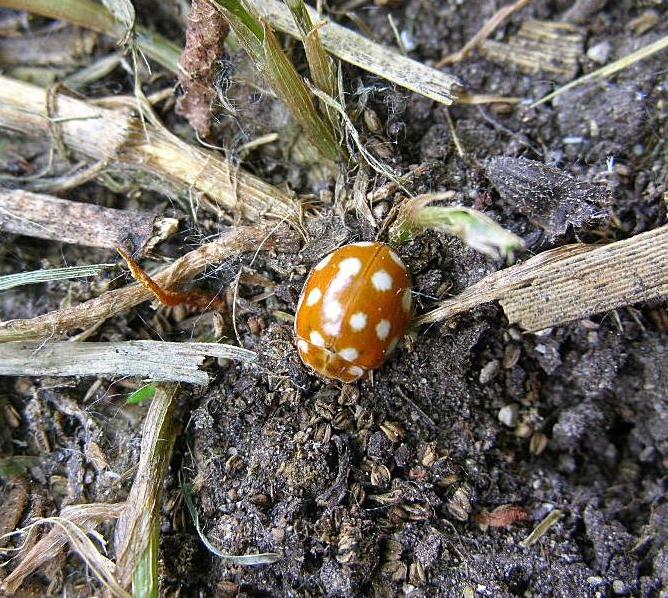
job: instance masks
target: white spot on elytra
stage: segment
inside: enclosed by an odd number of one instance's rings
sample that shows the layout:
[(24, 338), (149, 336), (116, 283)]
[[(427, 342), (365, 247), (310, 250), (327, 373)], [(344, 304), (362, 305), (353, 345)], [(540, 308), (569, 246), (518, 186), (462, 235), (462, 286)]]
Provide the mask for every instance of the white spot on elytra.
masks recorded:
[(373, 243), (371, 242), (358, 242), (351, 244), (352, 246), (361, 247), (368, 247), (373, 245)]
[(403, 293), (402, 300), (402, 308), (406, 313), (410, 312), (412, 305), (412, 298), (410, 289), (406, 289)]
[(367, 315), (363, 312), (356, 312), (350, 317), (349, 322), (351, 328), (355, 331), (359, 331), (363, 330), (366, 326), (367, 322)]
[(308, 306), (312, 306), (316, 304), (320, 299), (322, 297), (322, 293), (320, 289), (316, 287), (316, 288), (312, 289), (309, 294), (307, 298), (306, 303)]
[(309, 344), (304, 340), (300, 339), (297, 344), (300, 351), (305, 354), (308, 353), (309, 348)]
[(386, 351), (388, 355), (393, 352), (396, 347), (400, 338), (396, 337), (390, 342)]
[(389, 252), (390, 256), (395, 263), (404, 270), (405, 270), (405, 266), (403, 262), (399, 256), (392, 250), (389, 250)]
[(376, 290), (381, 291), (389, 291), (392, 287), (393, 282), (392, 278), (389, 273), (384, 270), (379, 270), (374, 273), (371, 280), (373, 285)]
[(338, 352), (340, 357), (345, 360), (352, 362), (356, 360), (359, 356), (359, 352), (355, 348), (349, 347), (351, 348), (345, 348)]
[(331, 253), (328, 255), (319, 262), (314, 268), (314, 270), (319, 271), (325, 268), (331, 259), (332, 258), (332, 254)]
[(361, 367), (355, 366), (351, 366), (353, 367), (348, 368), (348, 372), (353, 376), (357, 378), (361, 377), (364, 373), (364, 371)]
[(381, 340), (386, 340), (389, 335), (391, 327), (390, 323), (387, 319), (382, 319), (376, 326), (376, 331), (377, 337)]
[(344, 290), (351, 283), (353, 278), (361, 271), (362, 263), (359, 258), (346, 258), (339, 263), (339, 271), (329, 286), (328, 293), (338, 293)]
[(341, 327), (341, 320), (333, 322), (326, 322), (323, 326), (324, 331), (329, 335), (335, 337), (339, 334)]
[(312, 331), (310, 334), (310, 340), (312, 344), (318, 347), (324, 347), (325, 345), (325, 341), (321, 334), (320, 333), (316, 331)]
[(351, 257), (352, 258), (347, 258), (341, 261), (339, 265), (339, 270), (341, 274), (348, 277), (352, 277), (358, 274), (362, 267), (362, 263), (359, 258)]
[(334, 299), (327, 299), (324, 304), (324, 314), (326, 319), (332, 321), (336, 321), (342, 316), (343, 312), (343, 308), (340, 302)]

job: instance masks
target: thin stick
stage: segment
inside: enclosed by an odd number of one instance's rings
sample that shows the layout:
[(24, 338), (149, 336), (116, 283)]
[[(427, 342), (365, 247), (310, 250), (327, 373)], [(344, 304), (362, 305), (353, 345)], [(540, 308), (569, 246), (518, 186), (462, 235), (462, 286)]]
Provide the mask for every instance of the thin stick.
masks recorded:
[(528, 5), (533, 0), (517, 0), (513, 4), (503, 7), (496, 12), (470, 40), (458, 51), (443, 58), (436, 64), (436, 68), (441, 68), (447, 65), (459, 62), (463, 60), (486, 39), (508, 18), (513, 14)]
[[(152, 297), (152, 293), (140, 284), (136, 284), (109, 292), (76, 306), (55, 311), (31, 319), (15, 320), (0, 322), (0, 342), (56, 337), (61, 336), (72, 330), (90, 327), (117, 314), (121, 313)], [(206, 244), (187, 254), (154, 276), (155, 281), (163, 288), (170, 288), (188, 282), (200, 274), (209, 266), (241, 253), (254, 251), (267, 235), (265, 229), (260, 227), (234, 227), (226, 232), (216, 241)], [(293, 252), (297, 249), (296, 234), (283, 230), (270, 237), (265, 246), (266, 250)]]
[(551, 100), (565, 92), (575, 87), (592, 80), (604, 79), (632, 65), (637, 62), (645, 59), (656, 53), (668, 48), (668, 35), (646, 46), (599, 69), (570, 82), (531, 104), (530, 109)]

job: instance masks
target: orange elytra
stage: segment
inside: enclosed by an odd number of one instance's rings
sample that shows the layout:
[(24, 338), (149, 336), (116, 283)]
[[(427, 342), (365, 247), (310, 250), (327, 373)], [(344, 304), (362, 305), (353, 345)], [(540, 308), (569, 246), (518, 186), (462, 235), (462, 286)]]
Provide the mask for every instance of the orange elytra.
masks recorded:
[(411, 320), (413, 306), (411, 279), (401, 258), (385, 243), (360, 242), (344, 246), (329, 254), (316, 265), (306, 282), (298, 303), (295, 321), (295, 332), (298, 351), (303, 362), (321, 376), (347, 383), (360, 379), (366, 372), (382, 365), (393, 351)]

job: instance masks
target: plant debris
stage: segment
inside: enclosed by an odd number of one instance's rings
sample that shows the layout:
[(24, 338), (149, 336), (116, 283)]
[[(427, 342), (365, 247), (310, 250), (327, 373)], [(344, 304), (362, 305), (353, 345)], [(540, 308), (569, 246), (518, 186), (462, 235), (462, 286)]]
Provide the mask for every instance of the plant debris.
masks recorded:
[(199, 369), (206, 356), (245, 361), (255, 361), (255, 353), (235, 346), (212, 343), (171, 343), (152, 341), (128, 341), (117, 343), (107, 343), (55, 342), (42, 344), (28, 343), (0, 343), (0, 375), (20, 376), (31, 375), (76, 376), (110, 375), (137, 376), (152, 380), (170, 380), (205, 385), (210, 381), (208, 375)]
[(601, 225), (606, 215), (605, 208), (609, 203), (608, 192), (603, 188), (578, 179), (561, 170), (524, 158), (496, 157), (488, 160), (485, 164), (485, 174), (496, 188), (504, 201), (515, 207), (529, 218), (531, 222), (542, 228), (551, 242), (565, 234), (569, 227), (579, 229), (593, 222)]
[(218, 89), (217, 85), (220, 75), (220, 64), (224, 51), (224, 45), (229, 29), (223, 17), (211, 5), (207, 0), (194, 0), (188, 20), (188, 28), (186, 32), (186, 45), (179, 60), (179, 80), (184, 92), (177, 101), (176, 112), (185, 117), (202, 139), (208, 139), (211, 129), (213, 103), (218, 99)]

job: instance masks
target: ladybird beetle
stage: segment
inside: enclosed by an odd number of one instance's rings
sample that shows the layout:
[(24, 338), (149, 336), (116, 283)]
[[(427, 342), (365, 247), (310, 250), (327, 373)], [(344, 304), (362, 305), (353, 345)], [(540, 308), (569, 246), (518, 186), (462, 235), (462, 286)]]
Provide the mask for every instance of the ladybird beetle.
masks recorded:
[(360, 379), (366, 372), (382, 365), (396, 346), (411, 319), (413, 304), (411, 293), (412, 282), (404, 264), (398, 255), (385, 243), (360, 242), (341, 247), (328, 255), (316, 265), (306, 282), (299, 299), (295, 321), (295, 332), (298, 351), (303, 362), (323, 377), (348, 383)]

